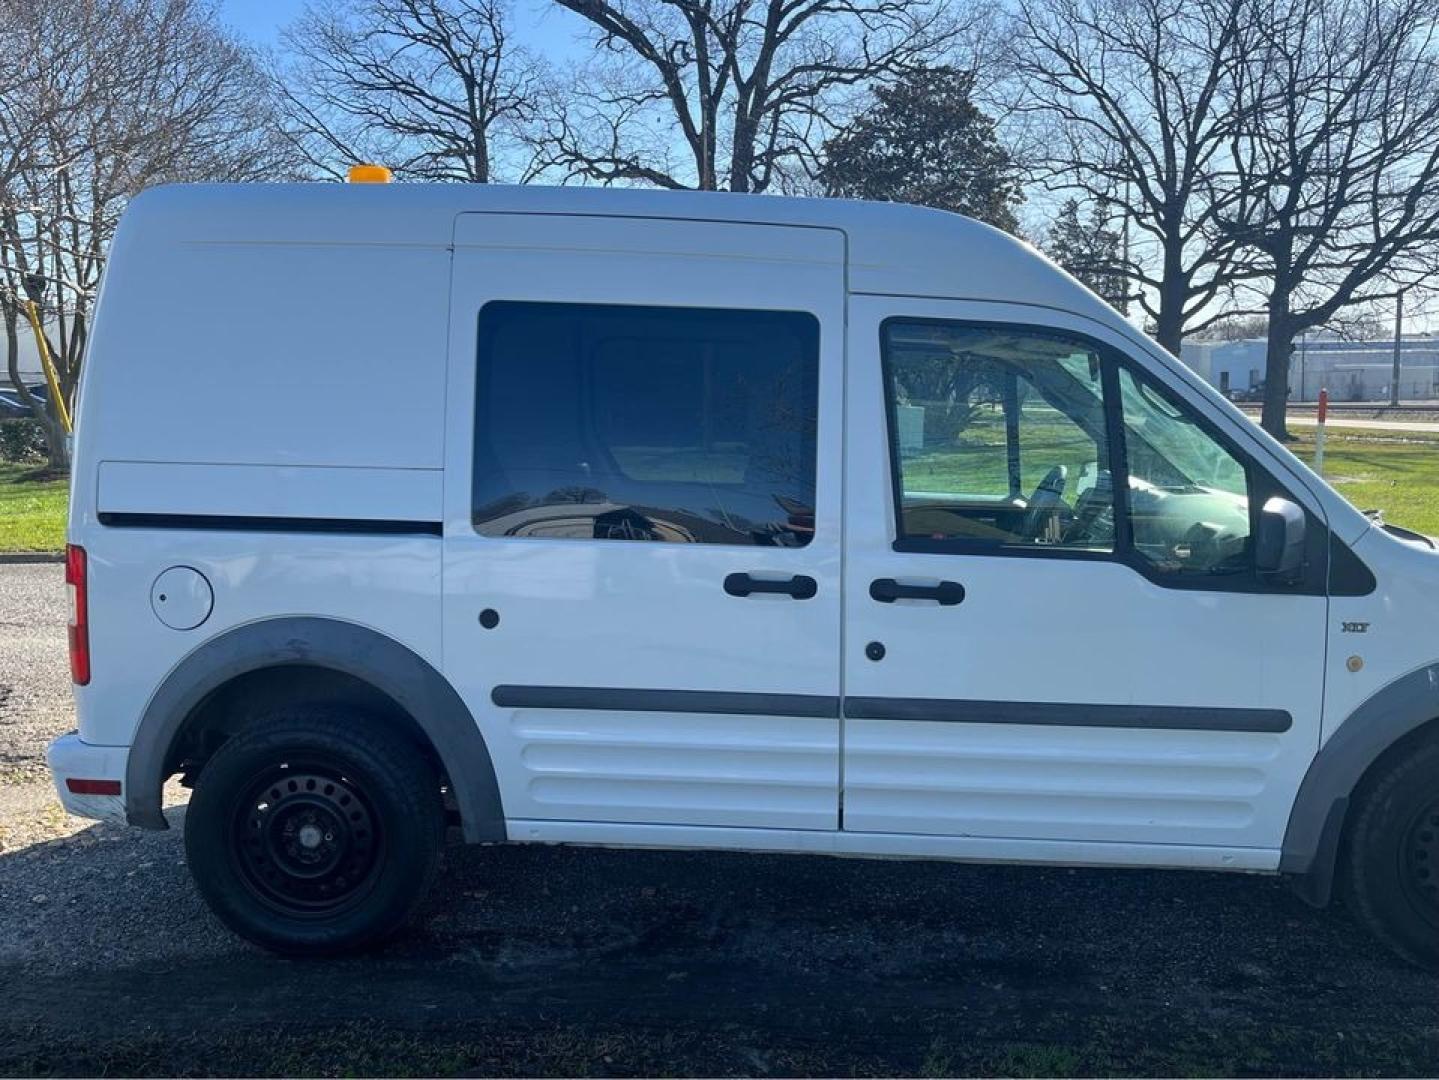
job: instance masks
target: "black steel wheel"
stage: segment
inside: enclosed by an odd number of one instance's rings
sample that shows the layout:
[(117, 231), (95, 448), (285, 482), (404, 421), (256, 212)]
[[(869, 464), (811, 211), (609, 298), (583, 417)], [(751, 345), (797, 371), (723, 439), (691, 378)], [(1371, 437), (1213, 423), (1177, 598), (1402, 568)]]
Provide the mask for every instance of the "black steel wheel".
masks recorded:
[(418, 747), (379, 720), (312, 708), (298, 708), (263, 717), (222, 745), (201, 772), (186, 817), (186, 850), (193, 877), (212, 910), (235, 932), (271, 950), (294, 954), (332, 953), (362, 948), (384, 939), (402, 926), (427, 891), (437, 867), (444, 832), (439, 780)]
[(375, 879), (383, 858), (382, 837), (369, 800), (355, 781), (320, 763), (295, 762), (262, 769), (238, 799), (232, 823), (234, 833), (231, 844), (242, 877), (256, 897), (291, 915), (326, 914), (359, 901)]
[(1423, 967), (1439, 968), (1439, 738), (1433, 735), (1400, 744), (1376, 765), (1359, 790), (1348, 831), (1347, 869), (1348, 891), (1356, 911), (1369, 929), (1403, 958)]

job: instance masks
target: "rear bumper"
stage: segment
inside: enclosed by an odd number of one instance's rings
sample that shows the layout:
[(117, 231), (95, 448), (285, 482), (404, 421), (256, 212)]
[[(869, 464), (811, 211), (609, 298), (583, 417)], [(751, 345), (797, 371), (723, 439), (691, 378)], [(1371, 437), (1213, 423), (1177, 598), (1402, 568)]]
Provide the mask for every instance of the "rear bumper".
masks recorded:
[(61, 802), (69, 813), (86, 818), (124, 822), (126, 818), (123, 788), (129, 747), (92, 745), (83, 741), (75, 731), (53, 740), (47, 751), (47, 761)]

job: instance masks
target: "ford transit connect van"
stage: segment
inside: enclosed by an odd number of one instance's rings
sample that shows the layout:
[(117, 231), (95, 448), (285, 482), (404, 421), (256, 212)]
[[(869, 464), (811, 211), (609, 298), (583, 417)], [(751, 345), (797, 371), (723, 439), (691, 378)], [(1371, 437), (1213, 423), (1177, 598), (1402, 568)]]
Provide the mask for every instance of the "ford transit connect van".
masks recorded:
[(165, 829), (161, 785), (176, 774), (194, 789), (183, 827), (197, 887), (233, 930), (274, 950), (314, 953), (360, 947), (398, 929), (432, 881), (448, 825), (472, 843), (596, 844), (1285, 873), (1316, 904), (1344, 880), (1362, 919), (1410, 961), (1439, 962), (1439, 556), (1422, 537), (1400, 538), (1357, 510), (1170, 355), (1028, 246), (963, 217), (903, 206), (684, 193), (449, 186), (162, 187), (136, 199), (119, 228), (99, 303), (79, 410), (67, 555), (78, 729), (49, 750), (59, 794), (73, 813)]

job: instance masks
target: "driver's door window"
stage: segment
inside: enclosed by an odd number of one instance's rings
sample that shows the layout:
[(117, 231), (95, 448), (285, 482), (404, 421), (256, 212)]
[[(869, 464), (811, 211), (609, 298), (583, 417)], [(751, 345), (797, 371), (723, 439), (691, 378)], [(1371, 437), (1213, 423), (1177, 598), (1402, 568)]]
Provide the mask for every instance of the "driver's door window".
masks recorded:
[(885, 326), (884, 349), (889, 415), (895, 460), (900, 542), (1082, 550), (1112, 553), (1115, 543), (1115, 520), (1103, 397), (1102, 359), (1091, 345), (1060, 333), (1022, 327), (892, 320)]

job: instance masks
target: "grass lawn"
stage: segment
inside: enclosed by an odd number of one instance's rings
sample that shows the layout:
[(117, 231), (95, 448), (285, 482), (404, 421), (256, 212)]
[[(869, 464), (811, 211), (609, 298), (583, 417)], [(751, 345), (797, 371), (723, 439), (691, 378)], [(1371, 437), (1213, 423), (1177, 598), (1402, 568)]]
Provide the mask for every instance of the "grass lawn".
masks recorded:
[(0, 462), (0, 552), (31, 551), (58, 551), (63, 547), (67, 508), (68, 479), (46, 471), (43, 466), (21, 465)]
[[(1361, 510), (1381, 509), (1387, 522), (1439, 537), (1439, 434), (1335, 429), (1329, 431), (1326, 442), (1324, 477)], [(1314, 429), (1297, 427), (1291, 430), (1297, 437), (1288, 447), (1308, 464), (1313, 465)]]

